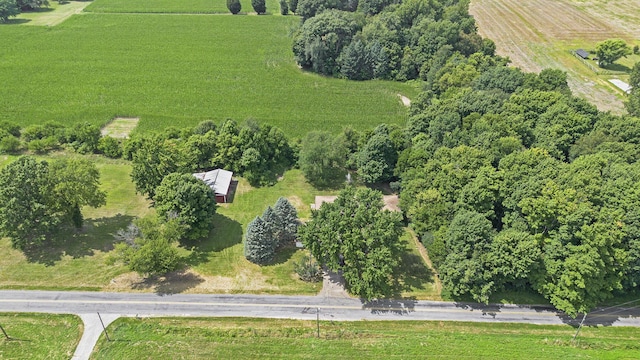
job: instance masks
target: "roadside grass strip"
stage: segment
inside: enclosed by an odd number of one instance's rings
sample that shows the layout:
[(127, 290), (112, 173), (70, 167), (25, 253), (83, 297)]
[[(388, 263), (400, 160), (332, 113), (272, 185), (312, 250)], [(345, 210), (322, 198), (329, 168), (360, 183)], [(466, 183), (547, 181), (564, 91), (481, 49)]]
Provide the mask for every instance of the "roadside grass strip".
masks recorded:
[(257, 358), (318, 359), (336, 358), (345, 359), (431, 358), (446, 359), (474, 358), (489, 359), (588, 359), (634, 359), (640, 351), (640, 329), (623, 327), (583, 327), (577, 342), (571, 341), (576, 329), (570, 326), (543, 326), (539, 325), (417, 321), (363, 321), (351, 322), (319, 321), (320, 337), (317, 338), (316, 321), (238, 318), (121, 318), (108, 327), (109, 334), (115, 341), (107, 342), (103, 335), (91, 359), (138, 358), (173, 358), (190, 359), (213, 358), (253, 359)]
[(0, 359), (61, 360), (71, 358), (82, 334), (83, 324), (79, 317), (74, 315), (20, 313), (0, 313), (0, 324), (11, 339), (7, 339), (0, 332)]

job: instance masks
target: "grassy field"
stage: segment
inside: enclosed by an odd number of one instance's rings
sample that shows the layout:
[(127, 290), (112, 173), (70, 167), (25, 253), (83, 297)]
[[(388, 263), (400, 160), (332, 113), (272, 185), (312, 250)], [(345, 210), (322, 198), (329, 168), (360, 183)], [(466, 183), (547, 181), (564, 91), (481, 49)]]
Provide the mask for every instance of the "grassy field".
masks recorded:
[(121, 359), (156, 358), (189, 359), (217, 358), (232, 359), (273, 359), (277, 358), (298, 359), (382, 359), (397, 358), (404, 359), (423, 358), (456, 359), (466, 358), (483, 359), (638, 359), (640, 329), (619, 327), (583, 328), (578, 343), (570, 343), (575, 329), (569, 326), (545, 326), (514, 324), (489, 324), (479, 323), (390, 321), (340, 322), (320, 321), (320, 338), (316, 338), (316, 322), (294, 320), (221, 318), (212, 319), (194, 318), (159, 318), (143, 319), (121, 318), (110, 326), (110, 336), (116, 340), (108, 343), (102, 337), (91, 359)]
[(174, 15), (81, 13), (54, 27), (21, 26), (12, 24), (0, 26), (0, 35), (4, 45), (0, 49), (0, 81), (5, 85), (0, 88), (0, 120), (8, 120), (24, 125), (53, 121), (64, 123), (89, 122), (102, 125), (117, 116), (140, 118), (139, 131), (159, 129), (169, 126), (193, 126), (205, 119), (220, 121), (229, 117), (241, 121), (251, 118), (280, 127), (290, 136), (303, 137), (308, 131), (321, 129), (337, 132), (349, 124), (358, 129), (369, 129), (382, 122), (401, 124), (406, 120), (406, 107), (402, 106), (398, 93), (412, 98), (416, 93), (414, 87), (403, 83), (377, 81), (359, 82), (328, 78), (301, 71), (294, 62), (289, 34), (300, 21), (296, 16), (267, 16)]
[[(178, 0), (95, 0), (85, 11), (92, 12), (115, 13), (178, 13), (201, 14), (230, 14), (225, 0), (194, 0), (190, 1)], [(277, 0), (266, 0), (267, 14), (280, 14), (279, 4)], [(242, 9), (241, 14), (253, 11), (250, 0), (241, 0)]]
[[(480, 33), (496, 42), (498, 54), (509, 57), (514, 65), (528, 71), (539, 71), (544, 68), (558, 68), (567, 72), (570, 85), (575, 94), (585, 98), (596, 105), (602, 110), (609, 110), (615, 113), (624, 112), (622, 102), (625, 98), (624, 94), (607, 81), (612, 78), (627, 79), (628, 75), (597, 74), (569, 52), (581, 48), (591, 51), (595, 48), (596, 43), (609, 38), (623, 38), (632, 46), (639, 43), (640, 29), (636, 20), (640, 17), (640, 2), (636, 0), (617, 0), (613, 1), (595, 0), (590, 1), (574, 0), (534, 0), (525, 2), (516, 0), (472, 0), (470, 10), (476, 19)], [(619, 62), (611, 69), (627, 71), (636, 61), (640, 61), (640, 56), (632, 56)]]
[(70, 315), (34, 314), (20, 313), (0, 313), (0, 323), (12, 340), (8, 340), (0, 333), (0, 359), (20, 359), (39, 360), (70, 359), (80, 339), (83, 328), (82, 322), (78, 316)]
[[(304, 256), (305, 251), (289, 248), (282, 250), (273, 264), (261, 267), (247, 261), (243, 254), (242, 237), (247, 224), (281, 196), (287, 197), (297, 208), (302, 218), (310, 218), (310, 207), (315, 195), (331, 194), (332, 192), (319, 192), (307, 183), (299, 170), (288, 171), (278, 183), (271, 187), (253, 188), (244, 179), (240, 179), (232, 204), (220, 205), (214, 219), (214, 230), (209, 238), (191, 248), (181, 248), (182, 254), (187, 257), (185, 269), (163, 277), (144, 279), (120, 265), (106, 265), (105, 261), (114, 244), (113, 234), (125, 227), (134, 219), (152, 212), (148, 201), (135, 193), (134, 184), (129, 180), (130, 166), (126, 161), (111, 160), (95, 156), (94, 161), (101, 172), (101, 187), (107, 194), (107, 205), (97, 209), (84, 208), (85, 225), (80, 233), (68, 228), (58, 236), (56, 245), (25, 253), (11, 248), (9, 239), (0, 239), (0, 252), (7, 255), (0, 258), (0, 288), (114, 291), (136, 291), (166, 293), (248, 293), (315, 294), (320, 290), (322, 284), (301, 282), (294, 271), (294, 262)], [(433, 274), (425, 266), (414, 244), (407, 234), (402, 240), (407, 250), (402, 257), (406, 275), (402, 279), (406, 289), (403, 295), (420, 299), (439, 299), (439, 290), (434, 286)], [(1, 163), (8, 163), (14, 157), (0, 157)]]

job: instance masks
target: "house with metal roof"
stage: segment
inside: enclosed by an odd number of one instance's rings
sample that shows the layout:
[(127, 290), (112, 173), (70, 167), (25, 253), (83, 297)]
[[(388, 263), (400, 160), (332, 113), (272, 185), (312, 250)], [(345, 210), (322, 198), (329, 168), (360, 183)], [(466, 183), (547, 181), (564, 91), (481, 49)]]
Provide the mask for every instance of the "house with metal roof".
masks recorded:
[(195, 173), (192, 175), (203, 181), (210, 187), (214, 190), (217, 203), (227, 203), (229, 193), (231, 186), (233, 172), (222, 169), (216, 169), (207, 172)]

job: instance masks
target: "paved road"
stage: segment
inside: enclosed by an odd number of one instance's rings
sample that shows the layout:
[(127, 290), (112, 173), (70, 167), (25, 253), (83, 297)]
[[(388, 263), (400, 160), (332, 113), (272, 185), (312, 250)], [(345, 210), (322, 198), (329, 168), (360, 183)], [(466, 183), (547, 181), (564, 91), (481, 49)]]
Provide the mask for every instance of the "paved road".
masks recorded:
[[(183, 294), (171, 295), (87, 292), (20, 291), (0, 291), (0, 312), (24, 312), (69, 313), (80, 315), (85, 325), (85, 330), (73, 356), (74, 360), (88, 360), (103, 329), (98, 316), (99, 312), (105, 327), (120, 316), (194, 316), (288, 318), (315, 320), (317, 315), (322, 320), (348, 321), (353, 320), (425, 320), (491, 322), (510, 322), (540, 324), (577, 324), (578, 321), (548, 307), (515, 305), (485, 305), (427, 301), (401, 300), (364, 303), (357, 299), (332, 296), (332, 292), (324, 292), (317, 296), (216, 295), (193, 295)], [(640, 326), (640, 312), (636, 306), (640, 302), (634, 302), (625, 307), (598, 309), (589, 314), (585, 323), (591, 325)]]
[[(539, 306), (509, 305), (483, 305), (445, 302), (403, 300), (363, 303), (359, 300), (350, 298), (331, 298), (320, 296), (217, 295), (191, 295), (187, 294), (161, 295), (146, 293), (58, 292), (43, 291), (0, 291), (0, 311), (9, 312), (36, 312), (86, 314), (96, 313), (129, 316), (210, 316), (216, 317), (231, 316), (277, 318), (315, 319), (317, 309), (322, 320), (427, 320), (493, 322), (511, 322), (541, 324), (560, 324), (577, 322), (563, 314), (547, 307)], [(640, 326), (640, 320), (639, 301), (625, 307), (596, 310), (589, 314), (586, 324), (593, 324), (623, 326)]]

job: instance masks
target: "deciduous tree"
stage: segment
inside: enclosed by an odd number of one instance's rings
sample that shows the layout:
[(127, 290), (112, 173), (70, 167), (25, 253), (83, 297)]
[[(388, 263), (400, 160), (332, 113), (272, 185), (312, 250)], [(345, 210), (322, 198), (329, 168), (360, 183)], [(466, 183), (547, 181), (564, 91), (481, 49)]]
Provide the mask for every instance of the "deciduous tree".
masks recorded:
[(15, 0), (0, 0), (0, 24), (8, 21), (9, 17), (14, 17), (20, 13), (20, 9), (17, 4)]
[(619, 59), (628, 55), (632, 54), (631, 48), (627, 45), (625, 41), (621, 39), (609, 39), (596, 44), (595, 48), (596, 54), (598, 58), (598, 66), (603, 67), (612, 64)]
[(257, 14), (264, 14), (266, 11), (266, 5), (265, 0), (251, 0), (251, 3), (252, 7)]
[(383, 209), (382, 193), (369, 189), (357, 189), (350, 187), (341, 192), (334, 203), (324, 203), (318, 211), (313, 212), (311, 220), (300, 228), (299, 237), (315, 258), (334, 271), (342, 271), (348, 290), (353, 294), (368, 300), (392, 295), (395, 289), (394, 274), (399, 263), (401, 248), (399, 244), (399, 238), (402, 231), (400, 215)]
[(159, 215), (163, 218), (167, 220), (174, 218), (185, 227), (184, 239), (191, 240), (198, 240), (207, 236), (212, 226), (212, 220), (217, 208), (214, 191), (206, 184), (202, 181), (189, 174), (172, 173), (165, 177), (156, 190), (154, 198), (155, 207)]

